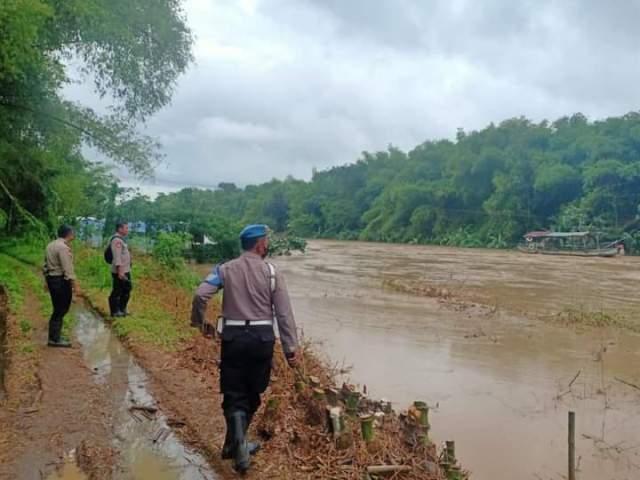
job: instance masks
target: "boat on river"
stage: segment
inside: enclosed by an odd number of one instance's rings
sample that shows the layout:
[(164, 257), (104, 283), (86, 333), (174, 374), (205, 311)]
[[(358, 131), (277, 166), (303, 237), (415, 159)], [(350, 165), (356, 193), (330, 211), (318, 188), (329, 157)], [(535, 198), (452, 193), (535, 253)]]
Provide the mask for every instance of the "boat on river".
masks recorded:
[(596, 232), (566, 232), (534, 231), (524, 235), (525, 242), (517, 246), (518, 251), (531, 254), (562, 255), (593, 257), (613, 257), (624, 252), (624, 245), (619, 241), (601, 243), (601, 234)]

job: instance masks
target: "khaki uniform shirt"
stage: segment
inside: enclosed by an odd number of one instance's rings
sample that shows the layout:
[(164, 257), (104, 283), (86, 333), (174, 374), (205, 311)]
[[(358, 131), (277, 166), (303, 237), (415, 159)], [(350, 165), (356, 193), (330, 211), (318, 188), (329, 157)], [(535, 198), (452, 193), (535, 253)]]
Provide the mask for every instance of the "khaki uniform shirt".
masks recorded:
[(131, 255), (127, 243), (118, 235), (111, 240), (111, 246), (113, 257), (111, 268), (111, 273), (117, 274), (118, 270), (117, 267), (121, 267), (122, 274), (131, 272)]
[(271, 273), (268, 265), (260, 256), (250, 252), (244, 252), (241, 256), (220, 266), (217, 271), (220, 286), (205, 281), (199, 287), (194, 298), (192, 314), (192, 321), (194, 325), (202, 324), (205, 320), (206, 306), (207, 301), (220, 289), (224, 289), (222, 312), (223, 318), (231, 320), (272, 320), (275, 315), (284, 351), (288, 353), (293, 352), (298, 348), (298, 340), (296, 324), (291, 303), (284, 278), (276, 268), (276, 280), (275, 291), (271, 291)]
[(45, 253), (45, 263), (43, 269), (44, 276), (63, 276), (67, 280), (74, 280), (76, 279), (73, 262), (73, 256), (71, 248), (62, 238), (58, 238), (47, 245)]

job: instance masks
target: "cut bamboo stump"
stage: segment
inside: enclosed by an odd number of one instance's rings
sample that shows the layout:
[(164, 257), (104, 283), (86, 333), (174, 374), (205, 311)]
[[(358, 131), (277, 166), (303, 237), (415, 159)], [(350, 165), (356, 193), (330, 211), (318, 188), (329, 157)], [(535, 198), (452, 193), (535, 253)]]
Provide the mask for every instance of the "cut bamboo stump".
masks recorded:
[(313, 391), (312, 396), (315, 400), (322, 401), (325, 399), (325, 391), (322, 389), (318, 388), (314, 388)]
[(429, 409), (425, 401), (415, 401), (414, 404), (415, 409), (419, 412), (418, 422), (419, 430), (417, 438), (419, 443), (424, 446), (428, 445), (430, 441), (429, 438), (429, 431), (430, 427), (429, 420)]
[(336, 389), (332, 388), (326, 388), (325, 391), (325, 395), (328, 403), (332, 406), (336, 406), (338, 405), (339, 397), (339, 393)]
[(457, 462), (455, 452), (455, 441), (450, 440), (445, 442), (446, 448), (446, 454), (447, 460), (449, 464), (453, 465)]
[(347, 394), (346, 401), (346, 409), (349, 414), (356, 414), (358, 409), (360, 398), (360, 393), (353, 391)]
[(328, 409), (330, 429), (333, 435), (333, 439), (337, 439), (344, 430), (344, 418), (342, 414), (342, 408), (338, 407), (332, 407)]
[(448, 470), (447, 471), (447, 480), (462, 480), (462, 474), (461, 470), (459, 466), (453, 465), (455, 466), (450, 466)]
[(420, 426), (425, 427), (430, 427), (429, 422), (429, 409), (426, 402), (420, 401), (414, 401), (414, 407), (419, 411), (420, 415), (418, 421)]
[(310, 385), (315, 388), (319, 388), (321, 384), (320, 380), (318, 377), (314, 376), (309, 376), (308, 380), (309, 380)]
[(370, 414), (366, 414), (361, 416), (360, 417), (362, 436), (365, 443), (370, 443), (374, 438), (374, 416)]

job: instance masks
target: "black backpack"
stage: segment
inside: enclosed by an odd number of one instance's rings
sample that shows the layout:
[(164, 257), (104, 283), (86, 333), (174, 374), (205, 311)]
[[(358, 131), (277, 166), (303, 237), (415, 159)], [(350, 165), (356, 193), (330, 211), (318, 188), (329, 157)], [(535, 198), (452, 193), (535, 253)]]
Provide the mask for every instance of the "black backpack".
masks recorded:
[(112, 244), (113, 239), (117, 237), (117, 235), (113, 235), (110, 239), (105, 249), (103, 254), (105, 262), (110, 265), (112, 264), (113, 260), (113, 254), (111, 246)]

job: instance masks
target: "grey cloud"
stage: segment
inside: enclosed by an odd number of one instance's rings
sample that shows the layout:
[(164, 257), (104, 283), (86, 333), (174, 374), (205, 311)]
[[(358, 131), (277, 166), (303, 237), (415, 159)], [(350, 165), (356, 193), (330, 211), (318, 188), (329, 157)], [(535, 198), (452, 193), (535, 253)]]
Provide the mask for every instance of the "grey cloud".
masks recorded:
[[(177, 185), (213, 186), (224, 180), (243, 185), (291, 175), (308, 179), (313, 167), (323, 168), (356, 160), (362, 150), (384, 149), (390, 142), (406, 150), (427, 139), (455, 136), (456, 128), (474, 129), (514, 116), (525, 115), (535, 120), (550, 119), (580, 111), (593, 118), (622, 114), (640, 107), (640, 64), (636, 21), (639, 17), (640, 2), (552, 1), (399, 0), (395, 1), (286, 0), (226, 1), (189, 0), (186, 5), (187, 16), (198, 38), (195, 48), (197, 62), (179, 82), (172, 105), (148, 121), (147, 132), (162, 139), (168, 162), (157, 170), (157, 184), (173, 188)], [(72, 88), (68, 94), (86, 99), (86, 87)]]

